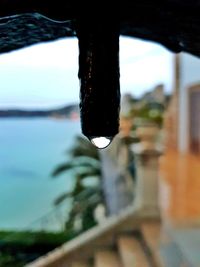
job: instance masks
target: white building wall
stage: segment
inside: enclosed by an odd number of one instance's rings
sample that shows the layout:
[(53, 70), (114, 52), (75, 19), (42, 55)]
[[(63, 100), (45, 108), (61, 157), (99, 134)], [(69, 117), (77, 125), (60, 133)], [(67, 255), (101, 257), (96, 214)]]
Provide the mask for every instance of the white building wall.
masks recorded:
[(192, 85), (200, 82), (200, 59), (191, 55), (184, 53), (183, 52), (180, 56), (180, 84), (179, 111), (179, 115), (178, 140), (179, 151), (184, 153), (188, 151), (189, 145), (189, 138), (188, 136), (189, 132), (189, 128), (188, 121), (189, 123), (188, 112), (188, 88)]

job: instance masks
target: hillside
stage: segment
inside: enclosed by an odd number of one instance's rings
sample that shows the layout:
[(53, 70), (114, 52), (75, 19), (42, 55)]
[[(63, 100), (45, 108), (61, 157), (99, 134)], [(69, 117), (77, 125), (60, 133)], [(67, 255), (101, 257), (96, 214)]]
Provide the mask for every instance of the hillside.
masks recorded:
[(16, 109), (4, 109), (0, 110), (0, 117), (62, 117), (71, 118), (75, 113), (78, 117), (79, 111), (79, 106), (76, 104), (72, 104), (64, 107), (52, 109), (44, 110), (34, 110)]

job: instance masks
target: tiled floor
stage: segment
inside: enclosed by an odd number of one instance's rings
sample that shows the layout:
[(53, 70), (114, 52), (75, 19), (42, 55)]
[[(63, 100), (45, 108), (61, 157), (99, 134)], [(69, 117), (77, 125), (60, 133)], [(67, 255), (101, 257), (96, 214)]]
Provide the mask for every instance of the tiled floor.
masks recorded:
[(179, 249), (187, 260), (190, 264), (189, 266), (199, 267), (200, 265), (200, 228), (195, 228), (183, 227), (185, 228), (171, 229), (171, 235), (175, 241), (178, 245)]
[(167, 153), (160, 158), (160, 202), (162, 209), (162, 213), (165, 220), (168, 220), (174, 223), (179, 223), (196, 225), (200, 226), (200, 156), (190, 155), (182, 155), (172, 151)]

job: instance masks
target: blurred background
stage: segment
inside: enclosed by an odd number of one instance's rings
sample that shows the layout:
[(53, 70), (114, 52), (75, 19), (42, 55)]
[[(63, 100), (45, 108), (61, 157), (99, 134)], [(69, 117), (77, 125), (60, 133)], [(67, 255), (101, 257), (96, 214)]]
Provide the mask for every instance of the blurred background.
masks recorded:
[[(84, 256), (80, 254), (79, 265), (74, 265), (71, 259), (70, 266), (92, 266), (95, 258), (96, 264), (104, 258), (113, 259), (117, 244), (121, 262), (127, 261), (126, 249), (134, 249), (129, 260), (133, 266), (200, 266), (200, 234), (199, 228), (200, 208), (199, 201), (200, 189), (199, 176), (200, 166), (199, 162), (200, 144), (200, 67), (200, 60), (185, 53), (173, 54), (160, 45), (131, 38), (120, 37), (120, 70), (121, 96), (120, 131), (108, 148), (101, 150), (96, 149), (81, 133), (79, 113), (78, 48), (77, 38), (67, 38), (48, 43), (44, 43), (1, 55), (0, 60), (0, 238), (0, 266), (13, 267), (24, 266), (65, 243), (76, 238), (78, 244), (80, 236), (84, 236), (80, 242), (85, 250), (90, 249), (90, 253)], [(101, 241), (101, 250), (98, 254), (99, 244), (93, 252), (86, 236), (93, 229), (92, 237), (102, 239), (107, 230), (113, 238), (112, 247), (107, 240)], [(62, 252), (59, 260), (63, 261), (68, 252)], [(40, 266), (61, 266), (44, 263)], [(77, 253), (78, 245), (71, 253)], [(122, 238), (117, 237), (123, 233)], [(109, 251), (104, 250), (109, 246)]]

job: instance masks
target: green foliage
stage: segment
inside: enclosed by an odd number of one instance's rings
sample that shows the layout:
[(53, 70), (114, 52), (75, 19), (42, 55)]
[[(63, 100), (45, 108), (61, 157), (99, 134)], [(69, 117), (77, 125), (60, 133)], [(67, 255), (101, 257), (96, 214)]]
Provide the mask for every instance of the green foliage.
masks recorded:
[(16, 257), (10, 254), (5, 253), (1, 253), (0, 256), (0, 267), (21, 267), (25, 265), (26, 263), (25, 261), (18, 259), (16, 259)]
[(54, 249), (73, 237), (71, 233), (65, 232), (56, 233), (40, 232), (18, 231), (0, 231), (0, 267), (21, 267), (25, 265), (25, 264)]
[[(72, 233), (72, 235), (78, 234), (90, 228), (96, 224), (94, 216), (94, 211), (98, 204), (103, 202), (103, 195), (101, 185), (101, 164), (98, 150), (84, 137), (80, 136), (76, 136), (75, 141), (73, 145), (69, 151), (70, 158), (65, 162), (56, 167), (52, 172), (52, 176), (55, 177), (65, 173), (71, 174), (71, 177), (73, 177), (74, 185), (70, 192), (65, 192), (57, 197), (54, 202), (55, 205), (60, 205), (63, 201), (70, 200), (72, 204), (68, 216), (66, 223), (66, 231)], [(81, 225), (80, 229), (76, 229), (75, 225), (77, 220), (81, 220)]]
[(14, 247), (21, 246), (26, 246), (26, 247), (30, 246), (34, 246), (38, 244), (48, 245), (57, 246), (57, 244), (60, 244), (64, 242), (68, 239), (68, 233), (64, 232), (47, 232), (41, 231), (41, 232), (21, 231), (0, 231), (0, 247), (2, 247), (5, 245), (11, 245)]
[(71, 159), (67, 162), (63, 163), (56, 167), (52, 174), (53, 177), (56, 177), (64, 172), (71, 172), (69, 171), (75, 172), (81, 176), (82, 176), (82, 178), (95, 175), (99, 175), (99, 171), (100, 167), (99, 160), (91, 158), (92, 157), (86, 156), (71, 156)]
[(160, 104), (156, 103), (144, 103), (137, 106), (138, 107), (133, 107), (130, 112), (130, 116), (134, 117), (136, 119), (141, 122), (151, 122), (156, 124), (160, 127), (162, 126), (163, 120), (164, 107)]

